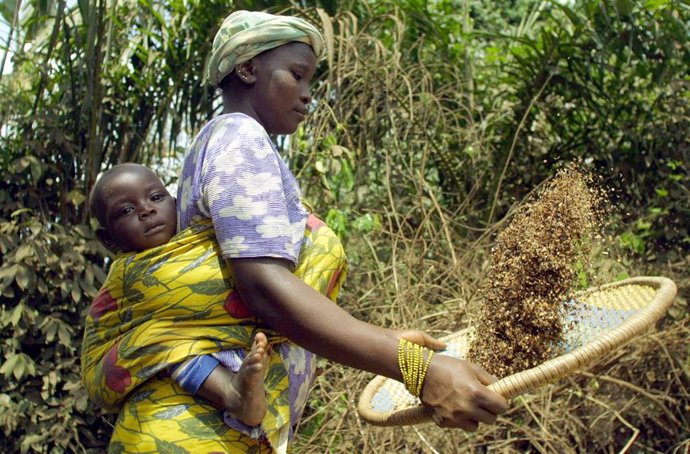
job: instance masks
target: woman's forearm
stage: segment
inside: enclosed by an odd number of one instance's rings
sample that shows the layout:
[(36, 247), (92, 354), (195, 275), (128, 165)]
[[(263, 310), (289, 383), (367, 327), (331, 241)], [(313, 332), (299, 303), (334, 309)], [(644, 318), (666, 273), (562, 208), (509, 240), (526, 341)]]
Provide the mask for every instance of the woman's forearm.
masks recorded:
[[(402, 381), (397, 359), (397, 350), (400, 337), (405, 337), (403, 333), (370, 325), (356, 319), (310, 287), (290, 272), (289, 268), (279, 259), (230, 259), (236, 285), (246, 306), (274, 329), (309, 351), (345, 365)], [(480, 422), (492, 424), (496, 421), (496, 415), (506, 411), (508, 404), (501, 396), (485, 387), (495, 380), (480, 367), (468, 362), (437, 354), (429, 366), (420, 396), (421, 402), (431, 410), (436, 424), (442, 427), (459, 427), (469, 431), (476, 430)]]
[(397, 351), (398, 341), (394, 331), (374, 326), (358, 320), (294, 275), (283, 261), (275, 259), (258, 258), (254, 259), (232, 259), (228, 261), (234, 275), (237, 288), (245, 305), (271, 327), (304, 348), (318, 355), (348, 366), (400, 380), (401, 376), (397, 365)]

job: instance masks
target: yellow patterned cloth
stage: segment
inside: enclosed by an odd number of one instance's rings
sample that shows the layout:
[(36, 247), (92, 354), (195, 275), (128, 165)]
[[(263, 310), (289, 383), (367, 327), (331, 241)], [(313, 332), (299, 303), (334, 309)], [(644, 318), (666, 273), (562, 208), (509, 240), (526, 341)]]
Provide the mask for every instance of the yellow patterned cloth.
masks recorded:
[[(182, 231), (164, 245), (139, 253), (120, 254), (114, 261), (106, 281), (89, 309), (82, 348), (82, 379), (91, 399), (104, 408), (119, 413), (109, 452), (274, 452), (279, 445), (278, 438), (287, 425), (292, 425), (288, 400), (288, 376), (281, 357), (274, 349), (269, 358), (266, 380), (268, 410), (262, 424), (269, 442), (252, 439), (229, 428), (223, 421), (223, 413), (203, 400), (189, 395), (164, 373), (171, 366), (193, 357), (238, 347), (250, 348), (256, 330), (266, 333), (271, 344), (286, 340), (261, 324), (243, 305), (233, 287), (232, 278), (221, 257), (211, 223), (203, 222)], [(343, 248), (336, 235), (315, 216), (310, 215), (305, 230), (305, 236), (295, 274), (316, 290), (335, 300), (345, 276), (347, 264)]]

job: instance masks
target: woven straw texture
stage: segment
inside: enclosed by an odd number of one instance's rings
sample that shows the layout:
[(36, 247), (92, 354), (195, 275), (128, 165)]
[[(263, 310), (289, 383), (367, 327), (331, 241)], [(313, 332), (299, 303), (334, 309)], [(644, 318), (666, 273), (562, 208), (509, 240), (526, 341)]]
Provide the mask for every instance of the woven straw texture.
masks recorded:
[[(573, 301), (575, 310), (566, 337), (564, 353), (533, 368), (505, 377), (488, 387), (508, 399), (553, 382), (588, 366), (607, 353), (618, 348), (646, 331), (663, 316), (675, 297), (677, 289), (673, 281), (662, 277), (637, 277), (579, 292)], [(430, 421), (430, 416), (417, 398), (408, 393), (402, 383), (378, 375), (365, 388), (358, 403), (358, 412), (365, 421), (378, 426), (396, 426), (416, 424)], [(462, 359), (467, 351), (472, 334), (471, 329), (465, 329), (443, 338), (449, 347), (441, 353)]]

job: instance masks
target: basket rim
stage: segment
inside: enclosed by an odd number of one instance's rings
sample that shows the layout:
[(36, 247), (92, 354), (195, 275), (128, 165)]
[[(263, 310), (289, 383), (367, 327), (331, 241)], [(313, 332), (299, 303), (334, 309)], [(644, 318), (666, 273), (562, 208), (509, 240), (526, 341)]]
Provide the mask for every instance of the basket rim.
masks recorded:
[[(583, 295), (617, 287), (631, 285), (645, 285), (655, 288), (655, 293), (648, 305), (640, 309), (618, 326), (605, 332), (595, 339), (575, 349), (532, 368), (507, 376), (491, 384), (488, 388), (509, 399), (572, 374), (577, 371), (586, 367), (605, 354), (625, 344), (648, 329), (663, 316), (673, 301), (677, 292), (676, 284), (669, 278), (658, 276), (639, 276), (586, 289), (576, 294)], [(377, 391), (389, 378), (382, 376), (377, 376), (368, 383), (360, 396), (357, 408), (359, 415), (368, 423), (379, 426), (398, 426), (416, 424), (430, 421), (431, 416), (430, 410), (421, 405), (384, 413), (372, 412), (370, 403)], [(445, 337), (451, 337), (472, 329), (468, 327)]]

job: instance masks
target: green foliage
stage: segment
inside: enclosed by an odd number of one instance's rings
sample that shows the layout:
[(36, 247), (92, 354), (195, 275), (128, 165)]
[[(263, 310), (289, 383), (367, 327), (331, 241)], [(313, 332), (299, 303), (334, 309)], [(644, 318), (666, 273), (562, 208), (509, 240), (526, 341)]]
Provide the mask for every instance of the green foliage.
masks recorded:
[[(209, 43), (208, 34), (228, 8), (225, 2), (204, 2), (204, 9), (195, 2), (78, 2), (69, 8), (62, 2), (32, 2), (11, 34), (13, 72), (2, 77), (0, 149), (0, 251), (0, 390), (2, 452), (73, 452), (106, 445), (110, 430), (107, 419), (88, 401), (80, 381), (79, 356), (84, 311), (104, 279), (104, 250), (98, 244), (87, 221), (86, 196), (100, 170), (121, 161), (151, 162), (175, 149), (177, 137), (183, 126), (189, 130), (210, 116), (213, 109), (210, 89), (199, 83)], [(2, 11), (6, 18), (14, 15), (14, 11)]]
[[(498, 61), (502, 82), (511, 87), (509, 97), (515, 106), (514, 113), (492, 126), (505, 129), (505, 134), (496, 137), (496, 164), (505, 163), (506, 173), (493, 183), (500, 186), (494, 203), (505, 207), (511, 196), (519, 199), (525, 191), (543, 179), (560, 160), (581, 160), (616, 188), (617, 198), (612, 200), (621, 210), (622, 222), (630, 224), (636, 238), (646, 244), (633, 247), (639, 253), (649, 250), (665, 253), (679, 247), (687, 248), (688, 232), (687, 188), (690, 184), (690, 170), (687, 165), (688, 143), (682, 132), (690, 125), (690, 101), (686, 68), (690, 60), (690, 48), (687, 41), (688, 10), (673, 2), (602, 2), (588, 1), (572, 7), (556, 4), (540, 12), (541, 19), (530, 33), (520, 36), (500, 35), (499, 45), (509, 57)], [(496, 97), (491, 88), (495, 81), (487, 82), (483, 89), (486, 101)], [(640, 230), (638, 219), (651, 223), (648, 228)]]
[(3, 410), (0, 416), (0, 430), (4, 431), (3, 452), (26, 451), (74, 452), (81, 446), (93, 444), (104, 437), (103, 419), (88, 400), (81, 384), (78, 358), (82, 332), (83, 309), (88, 299), (96, 295), (96, 289), (104, 276), (97, 259), (98, 245), (89, 228), (82, 225), (64, 227), (58, 223), (48, 222), (32, 210), (20, 209), (0, 218), (2, 261), (0, 268), (0, 287), (2, 294), (0, 316), (0, 400)]
[[(371, 315), (358, 306), (363, 300), (394, 301), (400, 283), (376, 273), (384, 269), (405, 275), (409, 285), (431, 278), (425, 301), (436, 305), (455, 290), (441, 269), (465, 264), (450, 239), (483, 240), (513, 205), (564, 162), (578, 159), (615, 188), (611, 198), (618, 211), (618, 242), (629, 252), (663, 260), (681, 256), (690, 249), (689, 164), (690, 89), (689, 11), (683, 2), (673, 0), (556, 2), (520, 0), (494, 2), (443, 0), (441, 1), (308, 2), (332, 14), (334, 48), (330, 66), (318, 69), (323, 76), (313, 89), (318, 103), (311, 121), (281, 145), (316, 210), (346, 242), (354, 270), (347, 290), (362, 319)], [(198, 127), (220, 109), (212, 89), (203, 82), (204, 65), (217, 24), (233, 6), (228, 1), (48, 2), (31, 0), (24, 16), (15, 16), (18, 2), (3, 2), (0, 13), (14, 31), (8, 46), (14, 70), (0, 79), (0, 427), (2, 452), (69, 452), (103, 448), (109, 433), (108, 420), (87, 401), (79, 380), (78, 358), (83, 314), (104, 278), (106, 252), (94, 241), (86, 210), (86, 196), (100, 170), (127, 160), (155, 164), (175, 158)], [(295, 7), (293, 2), (233, 2), (237, 8), (282, 10)], [(306, 436), (317, 436), (328, 419), (318, 415), (305, 427)], [(405, 243), (412, 250), (410, 262), (390, 264)], [(320, 17), (314, 9), (302, 12), (319, 25)], [(422, 267), (423, 259), (439, 261), (437, 269)]]

